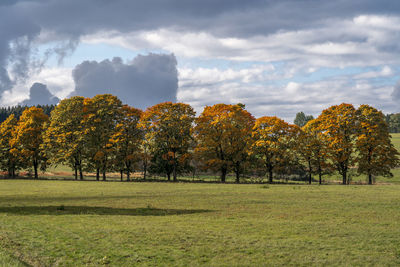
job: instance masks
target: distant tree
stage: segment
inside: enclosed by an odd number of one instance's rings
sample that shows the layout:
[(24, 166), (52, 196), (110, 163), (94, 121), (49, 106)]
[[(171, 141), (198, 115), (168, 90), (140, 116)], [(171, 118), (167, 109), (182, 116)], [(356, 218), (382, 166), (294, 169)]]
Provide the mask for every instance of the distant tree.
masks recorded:
[(115, 131), (110, 140), (113, 148), (113, 152), (115, 157), (115, 164), (117, 168), (121, 173), (121, 180), (123, 171), (126, 171), (127, 180), (130, 181), (130, 173), (134, 171), (134, 164), (139, 161), (141, 152), (140, 146), (143, 138), (143, 130), (139, 128), (139, 123), (142, 112), (140, 109), (138, 109), (124, 105), (120, 110)]
[(12, 147), (11, 153), (19, 157), (22, 161), (26, 162), (28, 168), (29, 167), (33, 166), (34, 172), (34, 177), (38, 179), (38, 168), (40, 167), (45, 168), (46, 159), (44, 158), (44, 154), (42, 148), (41, 150), (41, 145), (43, 141), (42, 137), (44, 130), (44, 126), (48, 121), (48, 116), (44, 114), (41, 108), (32, 107), (24, 110), (19, 120), (16, 128), (14, 134), (13, 138), (10, 142)]
[(217, 170), (221, 172), (221, 181), (225, 182), (227, 173), (232, 170), (236, 173), (236, 182), (239, 183), (240, 175), (244, 171), (244, 166), (247, 162), (249, 155), (249, 149), (252, 143), (251, 134), (255, 119), (249, 112), (244, 109), (244, 105), (240, 104), (233, 105), (219, 104), (205, 107), (203, 113), (196, 119), (195, 136), (197, 144), (195, 151), (197, 158), (203, 162), (206, 168)]
[(366, 174), (368, 178), (368, 183), (372, 185), (372, 175), (379, 175), (392, 177), (391, 169), (397, 166), (399, 162), (399, 154), (393, 144), (392, 144), (388, 129), (388, 126), (385, 120), (383, 113), (372, 107), (367, 105), (361, 105), (357, 111), (358, 133), (356, 144), (357, 152), (358, 172), (361, 174)]
[(399, 133), (400, 131), (400, 113), (395, 113), (397, 114), (390, 114), (386, 115), (386, 120), (389, 126), (389, 132), (392, 133)]
[[(14, 115), (17, 121), (22, 114), (22, 112), (28, 107), (26, 106), (16, 105), (18, 106), (1, 107), (0, 110), (0, 123), (4, 121), (12, 114)], [(51, 111), (54, 109), (55, 105), (38, 105), (35, 107), (41, 108), (44, 110), (43, 111), (46, 115), (50, 116)]]
[(17, 168), (19, 167), (19, 162), (18, 158), (15, 154), (11, 153), (11, 140), (13, 139), (15, 131), (16, 130), (18, 121), (12, 113), (6, 120), (1, 123), (0, 128), (0, 167), (3, 171), (7, 171), (9, 177), (15, 177)]
[(45, 152), (51, 164), (65, 164), (71, 167), (74, 171), (75, 179), (78, 179), (78, 171), (81, 181), (83, 178), (83, 174), (82, 170), (84, 162), (85, 141), (85, 130), (83, 122), (83, 113), (84, 97), (76, 96), (62, 100), (54, 109), (51, 113), (50, 121), (43, 136), (44, 143), (43, 144)]
[(350, 166), (353, 166), (355, 162), (355, 156), (354, 152), (357, 133), (356, 121), (357, 121), (356, 111), (353, 105), (342, 103), (342, 104), (329, 107), (328, 109), (323, 110), (322, 114), (317, 118), (320, 122), (317, 129), (322, 132), (328, 146), (328, 156), (331, 162), (335, 165), (337, 170), (342, 176), (343, 184), (347, 184), (348, 180), (348, 173)]
[(168, 170), (172, 170), (173, 178), (176, 182), (178, 171), (189, 162), (191, 156), (189, 150), (192, 140), (191, 135), (193, 124), (195, 117), (195, 113), (192, 107), (188, 104), (180, 103), (165, 102), (153, 106), (147, 109), (143, 114), (141, 120), (141, 126), (146, 132), (145, 138), (150, 142), (155, 155), (159, 155), (153, 163), (164, 168), (169, 179), (171, 174)]
[(83, 105), (83, 126), (85, 129), (85, 140), (87, 149), (85, 151), (91, 164), (96, 171), (96, 180), (99, 180), (101, 170), (103, 179), (106, 180), (106, 172), (113, 168), (111, 159), (113, 150), (113, 145), (111, 141), (112, 136), (115, 132), (118, 120), (120, 109), (122, 105), (121, 101), (115, 96), (108, 94), (104, 94), (102, 95), (97, 95), (92, 98), (85, 98)]
[(273, 174), (286, 167), (292, 160), (295, 139), (297, 132), (297, 128), (276, 117), (269, 117), (265, 116), (257, 119), (253, 131), (253, 136), (254, 142), (251, 149), (253, 154), (256, 156), (265, 168), (269, 176), (269, 183), (273, 183)]
[(306, 125), (308, 121), (312, 120), (315, 118), (311, 115), (305, 115), (305, 113), (303, 112), (298, 112), (294, 120), (294, 124), (300, 127), (302, 127)]

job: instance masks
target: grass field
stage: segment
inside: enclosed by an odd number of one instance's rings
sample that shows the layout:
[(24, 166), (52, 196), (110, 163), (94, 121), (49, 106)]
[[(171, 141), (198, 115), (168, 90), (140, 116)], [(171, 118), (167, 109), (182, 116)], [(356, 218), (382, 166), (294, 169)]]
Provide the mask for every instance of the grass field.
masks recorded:
[(390, 135), (392, 135), (392, 141), (395, 146), (399, 152), (400, 150), (400, 133), (395, 133)]
[(372, 186), (308, 185), (256, 185), (165, 183), (131, 183), (97, 182), (0, 180), (0, 265), (7, 266), (26, 263), (35, 266), (66, 265), (70, 266), (85, 265), (94, 266), (101, 265), (124, 266), (141, 265), (145, 266), (164, 265), (192, 266), (197, 265), (253, 266), (268, 265), (335, 265), (339, 266), (384, 265), (400, 265), (400, 185)]

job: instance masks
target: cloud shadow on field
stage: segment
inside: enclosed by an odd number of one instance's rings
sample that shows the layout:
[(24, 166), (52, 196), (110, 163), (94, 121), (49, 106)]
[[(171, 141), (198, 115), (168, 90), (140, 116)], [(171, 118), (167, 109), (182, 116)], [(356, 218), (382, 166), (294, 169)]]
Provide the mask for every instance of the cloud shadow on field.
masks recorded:
[(28, 206), (6, 207), (0, 207), (0, 214), (3, 213), (18, 215), (111, 215), (134, 216), (157, 216), (180, 215), (199, 213), (210, 212), (212, 210), (192, 209), (194, 210), (180, 209), (161, 209), (149, 207), (147, 208), (140, 208), (126, 209), (122, 208), (100, 207), (78, 206), (65, 206), (62, 205), (58, 206)]

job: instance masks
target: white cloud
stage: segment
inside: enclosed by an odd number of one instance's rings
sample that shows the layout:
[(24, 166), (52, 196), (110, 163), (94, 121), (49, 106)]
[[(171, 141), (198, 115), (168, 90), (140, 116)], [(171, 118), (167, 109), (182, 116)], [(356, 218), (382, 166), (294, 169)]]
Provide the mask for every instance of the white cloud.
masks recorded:
[(330, 20), (318, 27), (299, 30), (280, 31), (269, 34), (252, 36), (247, 38), (231, 37), (219, 37), (207, 32), (183, 32), (173, 29), (162, 29), (147, 31), (132, 32), (128, 34), (124, 34), (114, 31), (84, 36), (81, 41), (89, 43), (107, 43), (122, 46), (131, 50), (150, 49), (159, 49), (174, 53), (178, 56), (190, 58), (213, 58), (238, 61), (253, 61), (262, 62), (285, 61), (293, 61), (308, 68), (323, 67), (370, 66), (400, 63), (396, 47), (400, 40), (397, 33), (400, 28), (400, 18), (395, 16), (362, 15), (346, 20)]
[(74, 83), (72, 77), (72, 68), (56, 67), (51, 68), (43, 68), (40, 73), (35, 74), (31, 76), (26, 80), (21, 83), (15, 85), (11, 91), (5, 91), (2, 97), (1, 106), (10, 106), (18, 104), (24, 100), (29, 98), (29, 88), (36, 82), (46, 84), (50, 92), (61, 99), (66, 97), (69, 93), (73, 91), (74, 87)]
[(382, 77), (386, 77), (394, 75), (394, 73), (392, 69), (388, 66), (383, 66), (381, 70), (379, 71), (372, 71), (361, 73), (357, 75), (354, 76), (355, 79), (366, 79)]

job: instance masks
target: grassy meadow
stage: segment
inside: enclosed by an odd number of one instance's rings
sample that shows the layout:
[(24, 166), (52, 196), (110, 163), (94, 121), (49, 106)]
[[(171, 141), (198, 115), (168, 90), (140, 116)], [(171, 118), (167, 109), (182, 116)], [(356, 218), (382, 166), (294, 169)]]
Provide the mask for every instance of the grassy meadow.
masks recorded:
[(0, 180), (0, 266), (22, 265), (44, 266), (65, 265), (69, 266), (90, 265), (133, 266), (176, 265), (185, 266), (208, 265), (218, 266), (307, 265), (335, 265), (339, 266), (380, 265), (400, 265), (400, 185), (355, 186), (327, 185), (258, 185), (163, 183), (132, 183), (12, 180)]
[[(393, 178), (378, 178), (375, 186), (357, 185), (342, 186), (333, 183), (335, 177), (325, 177), (330, 184), (326, 185), (286, 184), (247, 184), (175, 183), (147, 182), (132, 183), (48, 180), (0, 180), (0, 266), (156, 266), (253, 266), (290, 265), (307, 266), (311, 265), (346, 266), (400, 266), (400, 170), (396, 169)], [(73, 178), (70, 170), (63, 165), (46, 172), (45, 177), (55, 177)], [(392, 134), (394, 143), (400, 150), (400, 134)], [(353, 180), (365, 181), (365, 177), (359, 176)], [(211, 181), (219, 177), (205, 177)], [(117, 174), (110, 179), (119, 180)]]

